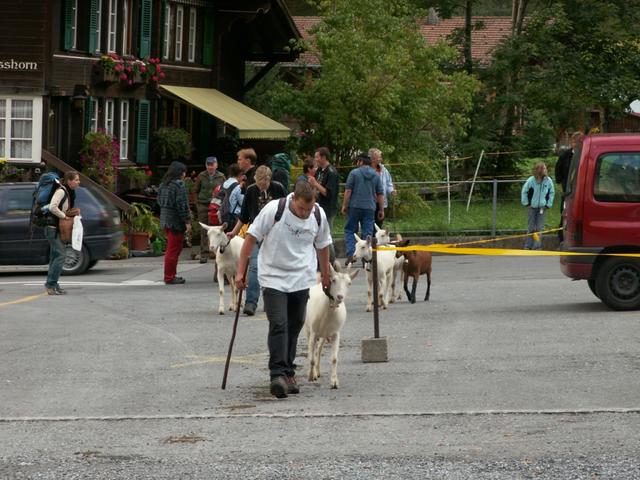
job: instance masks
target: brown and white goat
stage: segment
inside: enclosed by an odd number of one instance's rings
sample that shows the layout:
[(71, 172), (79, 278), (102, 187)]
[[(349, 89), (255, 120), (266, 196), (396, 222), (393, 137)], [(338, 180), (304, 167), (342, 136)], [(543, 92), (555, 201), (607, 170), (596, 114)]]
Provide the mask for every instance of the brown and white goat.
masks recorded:
[[(428, 284), (424, 299), (424, 301), (429, 300), (430, 294), (432, 263), (432, 256), (431, 252), (421, 251), (415, 251), (396, 251), (396, 258), (403, 256), (406, 260), (403, 267), (404, 285), (404, 289), (408, 299), (411, 303), (415, 303), (416, 299), (416, 291), (419, 278), (421, 274), (426, 274)], [(401, 247), (407, 246), (411, 240), (396, 240), (396, 246)], [(413, 278), (411, 293), (408, 288), (408, 281), (409, 277)]]

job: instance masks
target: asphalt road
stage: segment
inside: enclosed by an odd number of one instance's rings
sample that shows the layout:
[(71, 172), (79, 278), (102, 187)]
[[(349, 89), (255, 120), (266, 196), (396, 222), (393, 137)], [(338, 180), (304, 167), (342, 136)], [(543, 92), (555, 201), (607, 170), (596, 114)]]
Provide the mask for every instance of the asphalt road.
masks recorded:
[[(218, 296), (211, 265), (182, 260), (179, 268), (188, 283), (172, 287), (162, 284), (162, 258), (136, 258), (118, 262), (101, 262), (89, 274), (61, 279), (68, 296), (43, 296), (44, 270), (0, 267), (0, 478), (110, 478), (339, 479), (474, 478), (617, 479), (640, 478), (639, 312), (611, 312), (590, 293), (585, 282), (572, 282), (560, 274), (557, 259), (437, 256), (434, 260), (431, 300), (411, 305), (404, 299), (381, 312), (381, 334), (388, 339), (389, 362), (370, 364), (361, 362), (361, 341), (373, 335), (372, 315), (365, 312), (366, 288), (364, 275), (358, 275), (351, 290), (338, 370), (341, 389), (330, 390), (326, 374), (314, 383), (306, 381), (305, 339), (300, 340), (301, 395), (278, 400), (269, 396), (266, 339), (267, 321), (261, 309), (255, 317), (241, 317), (226, 391), (219, 389), (234, 316), (217, 314)], [(417, 296), (422, 299), (427, 284), (422, 277)], [(328, 351), (322, 362), (323, 373), (328, 371)]]

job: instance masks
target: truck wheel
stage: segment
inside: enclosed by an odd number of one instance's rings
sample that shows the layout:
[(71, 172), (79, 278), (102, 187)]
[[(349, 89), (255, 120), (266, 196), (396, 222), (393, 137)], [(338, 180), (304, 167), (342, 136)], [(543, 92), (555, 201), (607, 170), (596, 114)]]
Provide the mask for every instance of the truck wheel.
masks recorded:
[(69, 244), (66, 248), (66, 254), (62, 272), (62, 275), (76, 275), (84, 273), (87, 269), (90, 261), (89, 253), (84, 244), (80, 252), (73, 250)]
[(587, 280), (589, 288), (594, 295), (599, 298), (600, 298), (596, 290), (596, 280), (593, 278), (591, 278)]
[(606, 305), (615, 310), (632, 310), (640, 308), (640, 262), (630, 259), (621, 257), (619, 258), (610, 258), (603, 263), (597, 274), (595, 283), (596, 291), (599, 297)]

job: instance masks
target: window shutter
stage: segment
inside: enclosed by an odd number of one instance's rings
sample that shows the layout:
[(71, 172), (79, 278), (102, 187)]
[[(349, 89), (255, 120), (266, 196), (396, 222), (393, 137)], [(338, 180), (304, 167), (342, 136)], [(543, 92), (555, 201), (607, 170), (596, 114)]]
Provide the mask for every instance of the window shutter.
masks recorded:
[(160, 36), (159, 53), (158, 57), (163, 58), (164, 51), (165, 29), (164, 29), (166, 14), (166, 4), (167, 4), (166, 0), (163, 0), (161, 4), (160, 27)]
[(140, 51), (139, 56), (142, 58), (149, 57), (151, 52), (152, 8), (152, 0), (142, 0), (141, 7), (141, 12), (140, 19), (141, 17), (140, 34)]
[(72, 48), (73, 38), (73, 26), (74, 19), (73, 4), (73, 0), (64, 0), (63, 5), (63, 22), (64, 26), (63, 43), (63, 50), (69, 50)]
[(214, 17), (212, 12), (208, 11), (205, 15), (204, 21), (203, 42), (203, 58), (202, 63), (207, 66), (212, 66), (213, 64), (214, 31)]
[(98, 24), (97, 26), (97, 4), (98, 0), (90, 0), (89, 30), (89, 53), (95, 53), (98, 42), (97, 39)]
[(137, 130), (136, 164), (148, 164), (149, 150), (149, 140), (150, 106), (150, 100), (140, 100), (138, 107)]
[(92, 97), (88, 97), (85, 103), (84, 133), (86, 134), (91, 131), (91, 122), (94, 114), (93, 109), (94, 103), (93, 105)]

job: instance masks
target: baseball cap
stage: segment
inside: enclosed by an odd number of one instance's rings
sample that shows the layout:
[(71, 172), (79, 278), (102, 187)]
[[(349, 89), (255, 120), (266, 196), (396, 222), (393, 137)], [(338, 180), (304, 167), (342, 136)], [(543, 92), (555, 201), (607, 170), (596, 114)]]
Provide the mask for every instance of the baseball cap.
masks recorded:
[(213, 164), (218, 162), (217, 158), (215, 156), (211, 156), (206, 158), (206, 164)]

